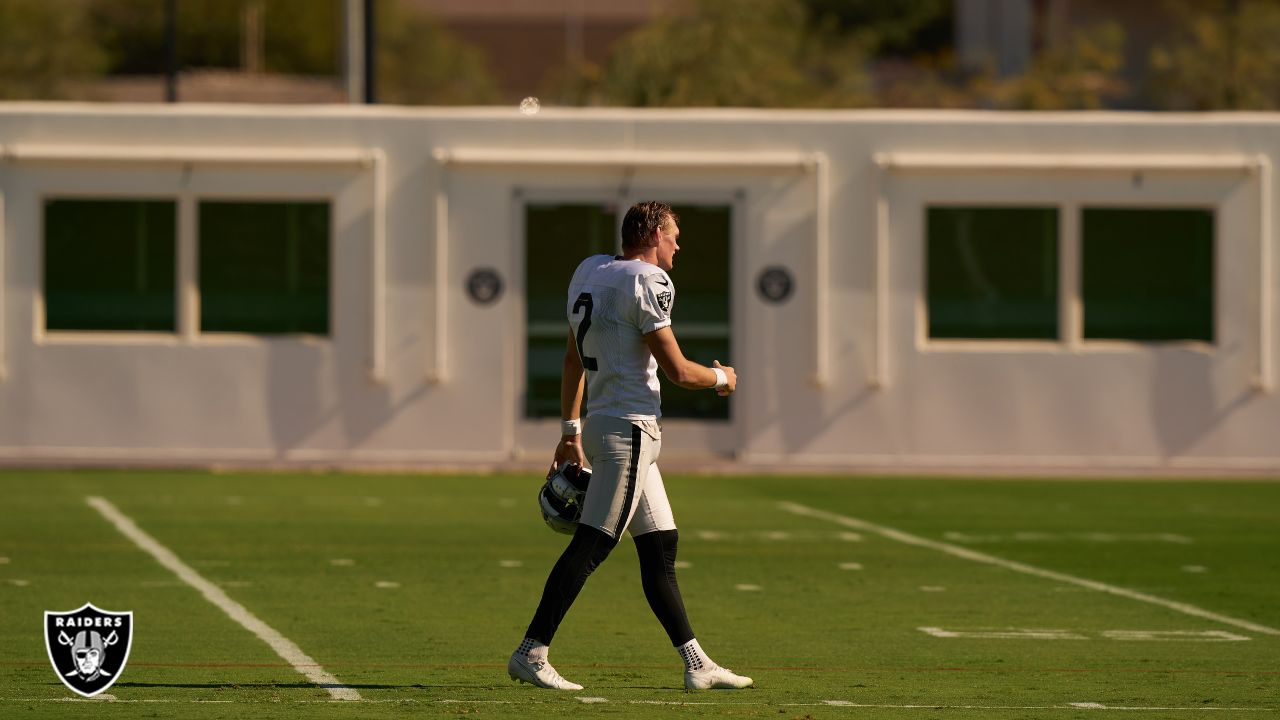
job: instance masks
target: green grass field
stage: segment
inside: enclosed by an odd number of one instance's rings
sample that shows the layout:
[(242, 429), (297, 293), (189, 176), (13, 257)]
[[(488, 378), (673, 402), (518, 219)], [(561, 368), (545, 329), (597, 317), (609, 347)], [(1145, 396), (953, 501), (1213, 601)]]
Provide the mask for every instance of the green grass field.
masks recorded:
[[(516, 685), (506, 678), (505, 662), (532, 613), (548, 570), (567, 539), (544, 528), (535, 508), (536, 477), (10, 471), (0, 477), (0, 717), (361, 718), (371, 717), (874, 718), (1280, 717), (1280, 483), (1233, 481), (1036, 481), (891, 478), (669, 477), (667, 483), (681, 528), (681, 583), (695, 631), (712, 658), (757, 680), (752, 691), (685, 693), (679, 661), (642, 597), (634, 548), (626, 539), (591, 580), (561, 629), (551, 656), (559, 671), (587, 689), (563, 695)], [(55, 678), (43, 645), (43, 611), (73, 610), (88, 601), (108, 610), (133, 610), (136, 630), (128, 666), (109, 692), (117, 701), (80, 701)], [(333, 701), (263, 642), (142, 550), (89, 504), (86, 496), (104, 497), (182, 560), (360, 694), (362, 701)], [(1140, 593), (1131, 597), (1035, 572), (1058, 573)], [(799, 514), (779, 507), (788, 501), (826, 514)]]

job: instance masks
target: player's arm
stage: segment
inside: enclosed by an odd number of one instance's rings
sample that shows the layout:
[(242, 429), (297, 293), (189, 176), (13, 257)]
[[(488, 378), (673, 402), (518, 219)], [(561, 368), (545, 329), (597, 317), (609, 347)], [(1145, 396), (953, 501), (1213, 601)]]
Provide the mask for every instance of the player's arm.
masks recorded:
[[(561, 403), (562, 435), (556, 449), (552, 466), (553, 470), (565, 462), (575, 462), (582, 466), (586, 465), (585, 458), (581, 445), (580, 422), (580, 413), (585, 375), (576, 344), (574, 334), (569, 331), (562, 371), (561, 390)], [(570, 433), (571, 425), (576, 428)]]
[[(691, 389), (716, 389), (718, 394), (727, 396), (736, 390), (736, 373), (732, 367), (722, 365), (717, 361), (713, 361), (714, 369), (688, 359), (683, 355), (670, 325), (658, 329), (643, 336), (648, 348), (663, 371), (671, 381), (682, 388)], [(725, 383), (721, 386), (716, 368), (725, 374)]]

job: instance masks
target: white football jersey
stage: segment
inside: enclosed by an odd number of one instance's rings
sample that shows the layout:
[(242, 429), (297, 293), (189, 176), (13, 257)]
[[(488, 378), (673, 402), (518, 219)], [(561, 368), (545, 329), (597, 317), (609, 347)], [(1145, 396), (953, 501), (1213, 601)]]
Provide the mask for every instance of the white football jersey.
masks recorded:
[(657, 364), (642, 336), (671, 324), (670, 315), (674, 300), (674, 285), (665, 271), (642, 260), (624, 260), (616, 256), (596, 255), (587, 258), (577, 268), (570, 283), (566, 307), (567, 315), (587, 377), (587, 412), (631, 420), (656, 419), (661, 416)]

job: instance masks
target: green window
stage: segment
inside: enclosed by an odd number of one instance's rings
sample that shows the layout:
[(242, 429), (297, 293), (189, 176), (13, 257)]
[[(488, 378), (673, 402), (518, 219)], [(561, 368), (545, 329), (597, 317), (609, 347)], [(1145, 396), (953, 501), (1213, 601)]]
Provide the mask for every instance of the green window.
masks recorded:
[[(620, 243), (618, 210), (610, 204), (530, 204), (525, 207), (527, 328), (525, 415), (532, 418), (560, 417), (560, 377), (569, 326), (565, 314), (568, 284), (577, 265), (590, 254), (617, 254)], [(730, 366), (730, 258), (731, 208), (727, 206), (672, 206), (680, 218), (681, 238), (672, 276), (676, 287), (673, 326), (685, 356), (709, 366), (714, 358)], [(728, 403), (713, 392), (684, 390), (664, 381), (662, 407), (664, 418), (728, 419)]]
[(584, 258), (594, 254), (616, 254), (619, 242), (616, 238), (617, 219), (613, 205), (593, 204), (531, 205), (525, 209), (526, 256), (527, 332), (525, 413), (528, 418), (560, 417), (560, 377), (569, 328), (565, 312), (568, 285), (577, 266)]
[(199, 205), (199, 248), (200, 327), (203, 332), (234, 332), (264, 334), (300, 333), (328, 335), (330, 327), (330, 206), (328, 202), (293, 202), (201, 201)]
[(174, 332), (176, 325), (175, 294), (176, 202), (161, 200), (52, 199), (44, 204), (44, 293), (47, 330), (96, 331), (145, 331)]
[(1214, 211), (1203, 209), (1086, 208), (1083, 212), (1082, 281), (1085, 338), (1148, 341), (1196, 340), (1214, 342)]
[(926, 213), (926, 270), (928, 330), (931, 339), (1058, 339), (1058, 210), (1050, 207), (928, 207)]
[[(710, 367), (714, 359), (731, 366), (735, 362), (730, 354), (731, 260), (732, 207), (720, 205), (701, 206), (672, 205), (680, 220), (680, 250), (676, 255), (671, 276), (676, 288), (674, 306), (672, 312), (673, 328), (685, 357)], [(662, 404), (663, 417), (728, 420), (730, 403), (710, 390), (690, 391), (664, 381)]]

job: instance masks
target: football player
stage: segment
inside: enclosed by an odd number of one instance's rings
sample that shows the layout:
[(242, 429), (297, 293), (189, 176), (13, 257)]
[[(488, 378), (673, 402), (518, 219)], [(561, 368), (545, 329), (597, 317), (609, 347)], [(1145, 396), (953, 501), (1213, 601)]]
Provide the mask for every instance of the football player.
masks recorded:
[[(678, 218), (667, 204), (642, 201), (629, 209), (622, 225), (622, 256), (596, 255), (581, 261), (570, 283), (566, 306), (569, 328), (562, 377), (562, 436), (555, 450), (553, 468), (567, 462), (590, 463), (593, 472), (573, 538), (552, 569), (526, 635), (509, 660), (508, 671), (511, 678), (549, 689), (578, 690), (583, 687), (564, 678), (548, 663), (548, 651), (556, 630), (589, 576), (628, 530), (637, 548), (645, 597), (685, 664), (685, 689), (746, 688), (754, 682), (718, 665), (703, 651), (691, 628), (676, 580), (677, 529), (656, 461), (661, 448), (659, 365), (671, 382), (683, 388), (713, 390), (726, 397), (734, 392), (737, 380), (735, 370), (716, 361), (710, 368), (684, 358), (670, 324), (675, 288), (669, 276), (679, 244)], [(579, 420), (585, 382), (588, 398), (586, 423)]]

